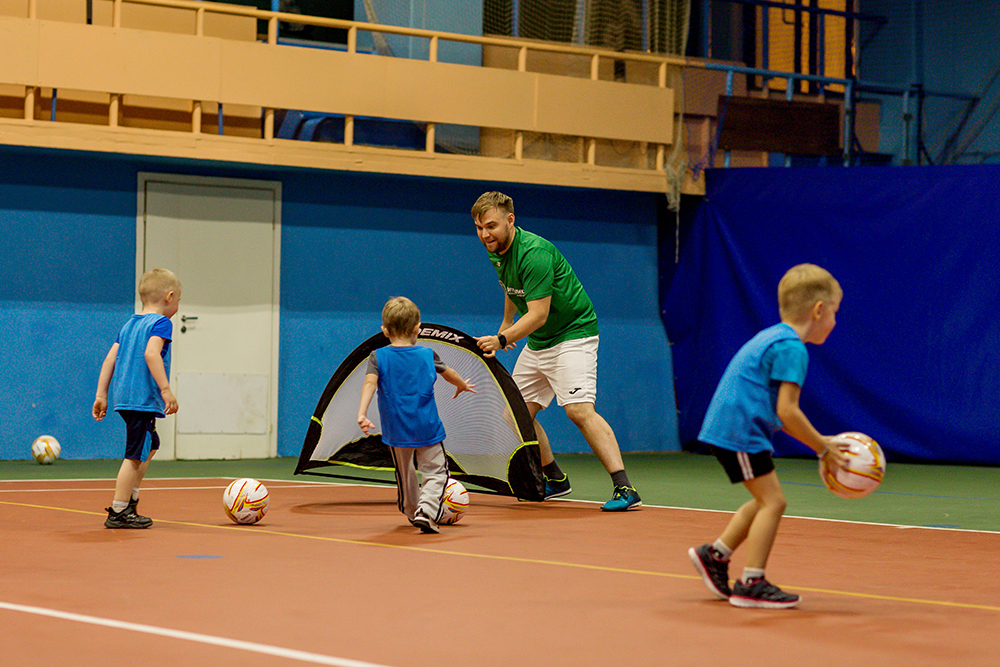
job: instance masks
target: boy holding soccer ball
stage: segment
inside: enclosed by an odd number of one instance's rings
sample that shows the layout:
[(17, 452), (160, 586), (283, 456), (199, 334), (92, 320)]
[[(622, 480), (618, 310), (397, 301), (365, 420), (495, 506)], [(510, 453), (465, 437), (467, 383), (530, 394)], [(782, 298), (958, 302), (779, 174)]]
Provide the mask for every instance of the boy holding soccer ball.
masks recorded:
[(151, 458), (159, 448), (159, 438), (155, 428), (155, 419), (177, 412), (177, 400), (169, 385), (170, 349), (172, 326), (170, 319), (177, 312), (181, 295), (181, 285), (175, 274), (167, 269), (157, 268), (146, 272), (140, 279), (139, 290), (143, 310), (129, 319), (121, 329), (102, 365), (92, 414), (98, 422), (107, 414), (109, 385), (114, 396), (114, 408), (126, 423), (126, 450), (117, 478), (114, 498), (105, 523), (106, 528), (149, 528), (153, 520), (136, 513), (140, 485)]
[[(394, 297), (386, 303), (382, 312), (382, 332), (390, 341), (388, 346), (375, 350), (370, 356), (365, 380), (362, 389), (357, 422), (366, 436), (374, 426), (367, 413), (372, 397), (377, 391), (383, 443), (390, 447), (395, 467), (398, 490), (398, 506), (412, 524), (424, 533), (439, 533), (438, 522), (449, 474), (443, 443), (445, 432), (436, 408), (434, 386), (438, 374), (456, 387), (455, 398), (463, 391), (475, 393), (474, 385), (444, 364), (432, 349), (416, 345), (420, 327), (420, 312), (416, 305), (406, 297)], [(422, 486), (417, 479), (418, 469), (422, 477)]]
[[(735, 606), (780, 609), (796, 607), (801, 597), (785, 592), (765, 579), (765, 567), (786, 502), (774, 468), (771, 438), (780, 429), (812, 448), (830, 466), (844, 465), (846, 457), (832, 442), (832, 436), (820, 435), (800, 409), (799, 398), (808, 365), (808, 352), (804, 343), (823, 344), (836, 324), (835, 316), (842, 301), (842, 288), (831, 274), (817, 265), (801, 264), (791, 268), (778, 283), (780, 322), (758, 333), (737, 352), (724, 373), (709, 406), (699, 436), (723, 466), (732, 483), (742, 483), (753, 497), (739, 508), (716, 542), (689, 549), (689, 556), (711, 592)], [(728, 567), (731, 554), (745, 541), (748, 547), (742, 577), (729, 587)]]

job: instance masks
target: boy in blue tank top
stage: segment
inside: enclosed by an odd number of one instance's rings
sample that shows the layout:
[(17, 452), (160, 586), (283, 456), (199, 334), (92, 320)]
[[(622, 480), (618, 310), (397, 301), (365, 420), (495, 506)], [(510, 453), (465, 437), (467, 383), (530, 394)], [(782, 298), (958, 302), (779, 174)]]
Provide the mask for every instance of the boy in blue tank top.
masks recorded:
[(142, 311), (129, 319), (121, 329), (102, 365), (92, 414), (98, 422), (107, 414), (109, 385), (114, 399), (114, 408), (126, 423), (126, 444), (125, 455), (117, 477), (115, 495), (104, 525), (108, 528), (148, 528), (152, 523), (151, 519), (137, 514), (139, 487), (148, 467), (149, 461), (160, 446), (154, 420), (176, 412), (179, 406), (169, 384), (172, 325), (170, 319), (177, 312), (181, 295), (181, 285), (175, 274), (167, 269), (157, 268), (146, 272), (140, 279), (139, 288)]
[[(434, 385), (438, 374), (456, 387), (455, 398), (463, 391), (475, 393), (474, 385), (444, 364), (434, 351), (416, 344), (420, 328), (420, 311), (412, 301), (404, 297), (395, 297), (386, 303), (382, 312), (382, 331), (389, 339), (389, 345), (375, 351), (370, 355), (359, 407), (358, 424), (366, 436), (375, 426), (366, 413), (377, 389), (382, 442), (390, 447), (396, 472), (399, 510), (423, 533), (437, 533), (443, 498), (448, 479), (448, 465), (443, 444), (446, 434), (437, 411), (434, 394)], [(422, 477), (422, 486), (417, 479), (418, 469)]]
[[(742, 483), (753, 497), (739, 508), (715, 543), (689, 549), (689, 556), (711, 592), (737, 607), (790, 608), (798, 605), (801, 597), (785, 592), (765, 579), (764, 570), (786, 502), (774, 468), (772, 437), (780, 429), (812, 448), (830, 466), (842, 466), (847, 459), (832, 442), (832, 436), (820, 435), (799, 407), (799, 396), (807, 372), (808, 352), (804, 343), (823, 344), (836, 324), (835, 316), (842, 302), (842, 288), (829, 272), (813, 264), (801, 264), (790, 269), (779, 282), (778, 295), (781, 322), (758, 333), (737, 352), (725, 371), (712, 398), (698, 439), (709, 446), (733, 483)], [(745, 540), (748, 549), (742, 578), (729, 587), (728, 566), (731, 555)]]

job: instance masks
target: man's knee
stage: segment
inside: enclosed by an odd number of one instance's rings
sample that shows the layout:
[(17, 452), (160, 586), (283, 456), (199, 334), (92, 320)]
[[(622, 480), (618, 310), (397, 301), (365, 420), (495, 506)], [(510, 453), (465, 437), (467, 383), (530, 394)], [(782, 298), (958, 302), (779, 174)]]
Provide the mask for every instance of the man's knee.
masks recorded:
[(571, 403), (564, 406), (568, 418), (578, 427), (587, 422), (592, 416), (596, 414), (594, 403)]

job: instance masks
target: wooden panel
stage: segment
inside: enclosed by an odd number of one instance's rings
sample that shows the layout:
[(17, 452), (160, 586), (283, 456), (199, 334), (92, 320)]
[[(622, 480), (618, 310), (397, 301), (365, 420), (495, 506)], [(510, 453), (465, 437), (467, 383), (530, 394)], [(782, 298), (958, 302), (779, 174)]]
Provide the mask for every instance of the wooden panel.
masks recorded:
[(39, 21), (39, 38), (38, 81), (36, 85), (196, 100), (217, 100), (219, 95), (219, 67), (221, 44), (219, 39), (93, 26), (79, 26), (68, 23)]
[(642, 140), (665, 144), (671, 144), (674, 123), (673, 110), (673, 89), (571, 78), (539, 74), (538, 107), (535, 131), (603, 138), (638, 141)]
[(7, 84), (33, 84), (38, 79), (38, 23), (20, 19), (0, 17), (0, 82)]
[(718, 99), (719, 116), (722, 124), (718, 148), (725, 150), (743, 150), (787, 153), (805, 155), (832, 155), (840, 152), (840, 106), (833, 104), (828, 104), (752, 98), (728, 97), (720, 95)]

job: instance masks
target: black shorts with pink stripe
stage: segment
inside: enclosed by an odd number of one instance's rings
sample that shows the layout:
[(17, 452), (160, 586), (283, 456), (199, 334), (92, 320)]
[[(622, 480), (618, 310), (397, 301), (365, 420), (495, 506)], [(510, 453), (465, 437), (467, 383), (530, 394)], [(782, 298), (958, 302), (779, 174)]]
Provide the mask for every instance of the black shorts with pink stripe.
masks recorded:
[(741, 483), (767, 474), (775, 470), (773, 459), (770, 451), (751, 453), (730, 450), (706, 444), (725, 470), (732, 483)]

